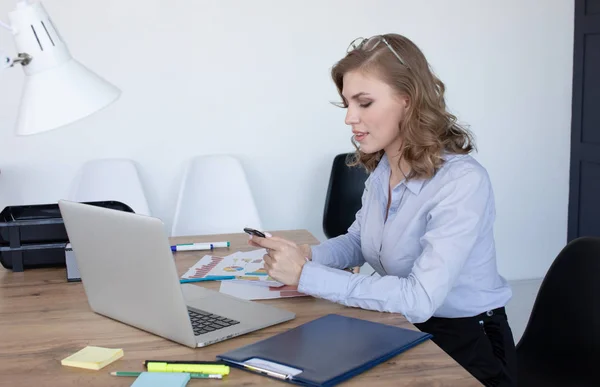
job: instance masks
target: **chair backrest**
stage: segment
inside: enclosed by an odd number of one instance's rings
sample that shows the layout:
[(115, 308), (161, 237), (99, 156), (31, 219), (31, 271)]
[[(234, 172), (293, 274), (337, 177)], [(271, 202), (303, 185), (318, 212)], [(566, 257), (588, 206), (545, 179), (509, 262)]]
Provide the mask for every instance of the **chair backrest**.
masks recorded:
[(531, 361), (537, 362), (544, 359), (558, 363), (570, 361), (579, 362), (583, 358), (594, 355), (596, 360), (600, 349), (600, 237), (583, 237), (574, 240), (567, 244), (552, 263), (541, 284), (527, 325), (522, 337), (517, 345), (517, 352), (525, 368)]
[(364, 184), (369, 175), (361, 166), (350, 167), (346, 163), (347, 159), (353, 153), (344, 153), (336, 155), (333, 161), (325, 204), (323, 218), (323, 230), (327, 238), (332, 238), (344, 234), (355, 220), (355, 215), (362, 205), (361, 200), (364, 189)]
[(244, 227), (263, 229), (255, 202), (244, 171), (240, 162), (235, 157), (227, 155), (208, 155), (193, 158), (186, 167), (181, 185), (172, 226), (172, 236), (217, 234), (222, 233), (236, 233), (243, 232)]
[(146, 215), (151, 215), (145, 192), (142, 185), (136, 165), (131, 159), (96, 159), (85, 162), (80, 169), (71, 184), (69, 196), (70, 200), (82, 202), (116, 200), (128, 205), (136, 213)]

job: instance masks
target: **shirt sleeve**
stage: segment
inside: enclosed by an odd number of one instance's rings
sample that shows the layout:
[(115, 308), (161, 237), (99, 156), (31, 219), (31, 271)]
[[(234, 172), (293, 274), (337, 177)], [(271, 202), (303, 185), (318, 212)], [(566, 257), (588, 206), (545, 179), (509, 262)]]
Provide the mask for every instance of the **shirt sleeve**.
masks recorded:
[(436, 205), (430, 210), (425, 234), (421, 237), (422, 252), (415, 262), (411, 272), (407, 277), (387, 276), (377, 277), (355, 274), (323, 266), (318, 262), (307, 262), (302, 270), (298, 290), (303, 293), (353, 307), (388, 312), (401, 313), (412, 323), (424, 322), (429, 319), (442, 304), (453, 285), (477, 240), (483, 225), (484, 213), (489, 210), (492, 191), (486, 172), (476, 169), (467, 172), (444, 186), (437, 194)]
[[(311, 247), (312, 261), (328, 267), (343, 269), (358, 266), (362, 266), (365, 262), (361, 248), (361, 233), (363, 208), (368, 197), (368, 189), (364, 188), (361, 200), (361, 208), (357, 211), (354, 221), (345, 234), (329, 239), (317, 245)], [(370, 177), (365, 182), (365, 187), (369, 185)]]

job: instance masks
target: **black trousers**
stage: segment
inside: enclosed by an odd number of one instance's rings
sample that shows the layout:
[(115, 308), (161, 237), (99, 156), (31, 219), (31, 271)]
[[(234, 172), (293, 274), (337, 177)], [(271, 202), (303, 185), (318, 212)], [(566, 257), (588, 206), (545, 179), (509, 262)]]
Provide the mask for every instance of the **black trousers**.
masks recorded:
[(414, 324), (418, 329), (433, 335), (432, 340), (485, 386), (517, 386), (517, 374), (516, 353), (514, 341), (504, 308), (499, 308), (473, 317), (461, 318), (443, 318), (433, 317), (423, 323)]

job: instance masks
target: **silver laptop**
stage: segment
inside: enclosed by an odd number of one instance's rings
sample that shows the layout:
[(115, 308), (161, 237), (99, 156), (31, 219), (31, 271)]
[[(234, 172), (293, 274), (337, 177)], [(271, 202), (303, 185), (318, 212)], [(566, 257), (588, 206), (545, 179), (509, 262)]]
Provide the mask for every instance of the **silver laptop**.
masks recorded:
[(293, 319), (295, 314), (286, 310), (255, 302), (243, 300), (201, 287), (196, 284), (180, 284), (169, 242), (162, 221), (152, 217), (85, 204), (61, 200), (59, 206), (91, 309), (97, 313), (190, 347), (201, 347)]

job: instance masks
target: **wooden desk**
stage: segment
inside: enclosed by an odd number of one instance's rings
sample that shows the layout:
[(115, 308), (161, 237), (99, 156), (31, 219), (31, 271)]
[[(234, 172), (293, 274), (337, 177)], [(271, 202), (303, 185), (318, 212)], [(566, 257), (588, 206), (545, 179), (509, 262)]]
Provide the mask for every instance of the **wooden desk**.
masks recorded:
[[(30, 269), (20, 273), (13, 273), (0, 267), (0, 386), (130, 386), (134, 378), (109, 376), (110, 371), (143, 371), (142, 361), (149, 358), (213, 360), (217, 354), (263, 339), (329, 313), (336, 313), (412, 329), (417, 329), (398, 314), (381, 313), (345, 307), (328, 301), (305, 297), (263, 301), (295, 312), (298, 316), (291, 321), (199, 349), (189, 348), (96, 314), (90, 309), (81, 283), (66, 283), (64, 268), (48, 269)], [(344, 383), (343, 386), (467, 386), (480, 385), (476, 380), (432, 342), (428, 341)], [(122, 348), (126, 356), (98, 371), (87, 370), (61, 366), (59, 361), (87, 345)], [(283, 386), (288, 384), (233, 368), (225, 380), (208, 380), (192, 379), (188, 386)], [(228, 254), (252, 249), (247, 243), (248, 237), (244, 234), (171, 239), (173, 243), (227, 240), (232, 242), (231, 249), (220, 249), (214, 253)], [(176, 252), (175, 259), (180, 276), (207, 252)], [(299, 243), (319, 243), (316, 239), (306, 231), (273, 232)], [(218, 283), (203, 285), (217, 290)]]

